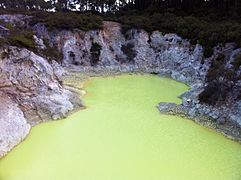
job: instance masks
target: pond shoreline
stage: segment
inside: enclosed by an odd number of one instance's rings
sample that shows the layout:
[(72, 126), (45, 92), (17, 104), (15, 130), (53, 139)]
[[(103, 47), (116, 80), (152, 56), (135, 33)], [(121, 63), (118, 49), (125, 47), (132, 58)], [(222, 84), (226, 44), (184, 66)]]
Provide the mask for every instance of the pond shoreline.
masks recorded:
[[(158, 101), (163, 101), (174, 102), (180, 105), (181, 101), (178, 96), (189, 88), (183, 84), (168, 78), (164, 78), (144, 73), (138, 73), (116, 74), (112, 76), (105, 73), (100, 76), (88, 75), (89, 79), (86, 75), (80, 73), (70, 75), (65, 79), (66, 84), (77, 88), (77, 90), (82, 92), (82, 99), (87, 108), (85, 110), (69, 114), (67, 118), (62, 120), (42, 124), (33, 128), (27, 139), (0, 162), (0, 176), (4, 179), (32, 179), (66, 179), (71, 174), (72, 179), (89, 179), (87, 177), (106, 177), (110, 175), (115, 179), (117, 170), (117, 174), (121, 172), (118, 177), (124, 176), (128, 179), (138, 179), (133, 177), (139, 177), (144, 180), (146, 176), (139, 176), (140, 174), (146, 175), (151, 179), (158, 177), (167, 177), (171, 176), (175, 177), (174, 179), (185, 177), (196, 177), (200, 173), (202, 174), (197, 178), (210, 177), (205, 179), (220, 179), (220, 177), (239, 177), (239, 173), (235, 171), (240, 165), (240, 145), (225, 138), (221, 135), (212, 130), (205, 128), (185, 119), (173, 116), (161, 115), (155, 107)], [(131, 168), (135, 173), (129, 174)], [(167, 175), (174, 170), (176, 173)], [(34, 165), (30, 172), (29, 170), (33, 163)], [(186, 165), (180, 167), (181, 162)], [(86, 81), (80, 81), (75, 79), (81, 79)], [(211, 167), (215, 167), (215, 172)], [(198, 155), (203, 154), (202, 158)], [(230, 164), (234, 164), (230, 168)], [(219, 170), (223, 170), (221, 174)]]
[[(195, 88), (189, 86), (190, 90), (184, 93), (180, 97), (183, 103), (178, 105), (173, 103), (164, 102), (160, 102), (156, 107), (158, 108), (161, 113), (166, 114), (183, 117), (187, 119), (191, 120), (200, 125), (208, 128), (213, 129), (223, 135), (227, 138), (237, 142), (241, 144), (241, 129), (235, 122), (231, 123), (219, 122), (215, 122), (214, 118), (206, 114), (200, 114), (200, 113), (192, 115), (188, 112), (192, 111), (192, 106), (189, 101), (191, 96), (190, 94), (197, 94), (199, 89), (194, 86)], [(105, 69), (101, 68), (100, 70), (96, 69), (88, 69), (83, 71), (83, 69), (79, 70), (80, 69), (66, 68), (68, 73), (63, 76), (64, 87), (70, 91), (79, 95), (81, 100), (85, 93), (82, 88), (84, 83), (93, 77), (101, 77), (118, 76), (124, 74), (142, 74), (140, 75), (151, 74), (156, 75), (162, 77), (169, 78), (182, 83), (187, 84), (179, 80), (173, 78), (167, 74), (160, 73), (156, 72), (151, 72), (151, 70), (146, 71), (142, 69), (138, 69), (130, 71), (116, 70)], [(66, 117), (83, 109), (85, 109), (85, 105), (76, 107), (75, 107)], [(36, 126), (36, 125), (50, 121), (54, 121), (50, 119), (46, 121), (32, 125), (32, 127)], [(4, 158), (8, 154), (6, 153), (0, 159)], [(22, 141), (29, 137), (27, 135)], [(213, 108), (207, 106), (204, 108)], [(203, 108), (200, 104), (200, 109)], [(188, 102), (190, 104), (184, 104)], [(29, 133), (32, 131), (30, 129)], [(17, 145), (21, 143), (20, 141)]]
[[(196, 110), (197, 112), (193, 114), (190, 113), (190, 111), (193, 111), (193, 106), (191, 102), (193, 93), (196, 97), (196, 94), (199, 94), (200, 89), (194, 86), (194, 88), (189, 85), (190, 89), (189, 91), (185, 92), (179, 97), (182, 101), (182, 103), (178, 104), (165, 102), (161, 102), (156, 106), (161, 113), (171, 115), (184, 117), (185, 118), (191, 120), (200, 125), (208, 128), (213, 129), (227, 138), (237, 142), (241, 144), (241, 129), (236, 122), (225, 122), (227, 121), (220, 122), (216, 121), (212, 116), (212, 114), (201, 113), (205, 108), (210, 110), (214, 109), (214, 111), (221, 111), (218, 109), (213, 108), (215, 107), (210, 107), (206, 105), (195, 104), (195, 106), (199, 106), (200, 110)], [(118, 76), (124, 74), (153, 74), (161, 77), (173, 79), (174, 80), (186, 84), (186, 83), (179, 80), (173, 78), (167, 74), (161, 74), (154, 72), (147, 72), (144, 70), (125, 71), (116, 71), (105, 69), (107, 70), (96, 70), (80, 71), (76, 70), (68, 70), (69, 72), (67, 76), (65, 76), (65, 82), (72, 78), (77, 79), (77, 82), (82, 81), (84, 82), (87, 79), (94, 77), (99, 77)], [(64, 82), (66, 86), (73, 86), (73, 84)]]
[[(85, 32), (81, 31), (68, 31), (60, 30), (55, 33), (50, 33), (45, 26), (35, 27), (38, 29), (36, 36), (40, 43), (44, 37), (54, 43), (64, 56), (59, 62), (51, 61), (47, 58), (26, 49), (11, 46), (3, 47), (0, 51), (4, 56), (1, 68), (3, 76), (3, 83), (1, 91), (12, 99), (13, 103), (19, 107), (24, 116), (18, 126), (23, 124), (25, 129), (43, 122), (65, 118), (68, 114), (84, 107), (75, 91), (82, 91), (70, 86), (63, 87), (63, 79), (64, 74), (68, 74), (81, 73), (85, 75), (76, 79), (79, 82), (84, 79), (92, 76), (113, 75), (124, 73), (149, 73), (170, 78), (188, 85), (192, 88), (181, 96), (182, 104), (178, 106), (174, 105), (172, 109), (166, 109), (166, 104), (157, 105), (163, 113), (168, 113), (175, 114), (175, 109), (179, 109), (177, 114), (185, 114), (186, 117), (192, 119), (205, 123), (210, 121), (209, 126), (224, 133), (228, 137), (240, 142), (241, 136), (241, 101), (236, 99), (239, 93), (239, 85), (241, 81), (236, 82), (235, 89), (228, 93), (228, 102), (225, 102), (220, 105), (212, 105), (200, 101), (199, 95), (207, 89), (207, 78), (212, 62), (219, 58), (219, 54), (225, 54), (226, 58), (225, 62), (227, 66), (233, 63), (234, 58), (241, 49), (235, 49), (232, 44), (227, 44), (223, 47), (218, 45), (214, 49), (213, 55), (209, 58), (203, 57), (203, 48), (200, 44), (193, 45), (186, 39), (181, 38), (176, 34), (163, 34), (162, 32), (156, 31), (149, 33), (143, 30), (131, 29), (124, 34), (121, 30), (121, 24), (109, 21), (103, 22), (103, 29)], [(2, 117), (0, 130), (8, 128), (0, 137), (0, 157), (17, 144), (15, 140), (24, 139), (25, 135), (21, 134), (21, 128), (16, 128), (15, 122), (18, 118), (7, 121)], [(93, 43), (102, 48), (95, 52), (98, 57), (93, 63), (93, 53), (91, 51)], [(20, 77), (17, 73), (9, 73), (9, 71), (14, 72), (22, 72)], [(17, 136), (13, 139), (10, 139), (13, 133)], [(219, 95), (219, 91), (215, 91), (213, 95)]]

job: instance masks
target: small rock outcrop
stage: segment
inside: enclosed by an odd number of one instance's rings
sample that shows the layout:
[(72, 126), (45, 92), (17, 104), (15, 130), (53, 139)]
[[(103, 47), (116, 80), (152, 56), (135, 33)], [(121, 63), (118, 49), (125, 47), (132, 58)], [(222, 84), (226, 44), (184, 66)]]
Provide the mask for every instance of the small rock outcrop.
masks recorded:
[[(209, 71), (203, 83), (192, 84), (190, 90), (186, 92), (181, 96), (182, 100), (182, 104), (179, 105), (170, 103), (160, 103), (158, 107), (161, 112), (163, 113), (181, 115), (204, 125), (208, 127), (211, 127), (221, 132), (226, 136), (237, 141), (241, 142), (241, 100), (239, 100), (241, 84), (239, 78), (240, 74), (240, 70), (233, 67), (234, 65), (235, 57), (240, 53), (241, 49), (235, 49), (232, 44), (227, 44), (226, 47), (219, 48), (215, 48), (214, 53), (212, 57), (206, 60), (206, 62), (210, 62), (210, 64), (222, 55), (223, 58), (218, 60), (221, 65), (218, 69), (213, 70), (211, 66)], [(211, 102), (209, 103), (205, 103), (200, 100), (200, 96), (204, 99)], [(222, 99), (223, 102), (213, 101), (216, 99)], [(209, 77), (215, 73), (215, 77)], [(214, 102), (217, 104), (210, 104)], [(211, 85), (211, 87), (207, 87)]]
[(58, 119), (64, 117), (69, 111), (73, 110), (75, 105), (71, 103), (71, 99), (75, 98), (73, 93), (65, 89), (61, 84), (61, 79), (60, 74), (65, 72), (60, 66), (55, 66), (58, 70), (63, 72), (54, 73), (56, 71), (53, 67), (47, 60), (41, 57), (26, 49), (21, 49), (14, 47), (10, 47), (1, 50), (1, 59), (0, 63), (1, 75), (0, 90), (14, 99), (16, 103), (20, 106), (28, 120), (32, 124), (36, 124), (40, 121), (44, 121), (50, 119)]

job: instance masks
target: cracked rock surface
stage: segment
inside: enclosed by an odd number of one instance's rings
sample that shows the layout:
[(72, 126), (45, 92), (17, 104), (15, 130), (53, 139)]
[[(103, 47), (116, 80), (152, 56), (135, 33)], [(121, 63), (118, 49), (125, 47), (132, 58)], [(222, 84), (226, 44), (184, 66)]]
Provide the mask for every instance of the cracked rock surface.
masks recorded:
[(29, 131), (30, 127), (44, 121), (52, 119), (56, 120), (64, 117), (76, 107), (81, 106), (81, 102), (77, 100), (78, 96), (73, 92), (68, 90), (62, 86), (61, 76), (64, 72), (63, 68), (54, 61), (52, 65), (45, 59), (26, 49), (14, 47), (6, 47), (1, 49), (0, 50), (0, 102), (1, 106), (0, 110), (1, 114), (0, 125), (0, 157), (11, 149), (23, 139), (25, 138)]

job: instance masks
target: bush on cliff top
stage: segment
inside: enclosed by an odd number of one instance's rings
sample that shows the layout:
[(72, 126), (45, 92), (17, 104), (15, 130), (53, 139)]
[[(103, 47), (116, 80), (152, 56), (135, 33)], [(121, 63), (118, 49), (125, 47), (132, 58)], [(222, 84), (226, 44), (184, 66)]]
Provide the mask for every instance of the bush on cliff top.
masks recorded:
[(197, 17), (193, 16), (179, 16), (172, 13), (156, 13), (148, 15), (149, 14), (140, 15), (142, 14), (135, 14), (116, 16), (108, 19), (120, 22), (122, 24), (122, 28), (124, 33), (131, 28), (144, 29), (150, 32), (155, 31), (153, 30), (158, 30), (164, 33), (176, 33), (182, 37), (190, 40), (193, 44), (200, 43), (204, 48), (204, 53), (205, 57), (211, 56), (213, 52), (212, 50), (217, 44), (221, 43), (225, 44), (223, 43), (235, 42), (240, 48), (241, 44), (241, 30), (240, 32), (241, 25), (238, 21), (226, 20), (222, 20), (210, 21), (206, 18)]
[(10, 45), (19, 47), (23, 47), (28, 49), (33, 50), (35, 49), (35, 42), (33, 38), (33, 32), (29, 31), (21, 31), (21, 33), (14, 33), (10, 34), (7, 38), (7, 41)]
[[(207, 85), (204, 90), (199, 96), (199, 99), (201, 102), (213, 105), (221, 105), (227, 103), (230, 92), (235, 92), (240, 87), (236, 87), (235, 85), (238, 80), (240, 80), (240, 76), (237, 72), (241, 65), (241, 54), (237, 55), (232, 63), (233, 67), (229, 68), (226, 67), (227, 60), (230, 60), (223, 54), (219, 54), (213, 61), (208, 72), (206, 79)], [(237, 99), (241, 99), (241, 95), (240, 98), (238, 95)]]
[(96, 29), (101, 29), (102, 27), (102, 21), (103, 21), (101, 17), (90, 13), (81, 14), (73, 13), (75, 12), (61, 13), (60, 12), (54, 13), (50, 13), (45, 12), (41, 13), (33, 13), (33, 17), (30, 23), (30, 25), (34, 25), (38, 23), (44, 23), (49, 30), (60, 29), (71, 30), (76, 29), (80, 29), (86, 31)]
[(44, 44), (46, 47), (46, 49), (44, 49), (38, 50), (38, 54), (42, 55), (43, 56), (50, 62), (53, 60), (55, 60), (59, 63), (62, 63), (63, 58), (63, 54), (56, 46), (52, 45), (52, 46), (50, 45), (48, 40), (46, 39), (44, 39)]
[(239, 48), (241, 45), (241, 23), (234, 19), (216, 18), (212, 18), (212, 15), (208, 16), (199, 16), (187, 14), (182, 14), (170, 11), (161, 12), (157, 11), (152, 12), (125, 11), (124, 13), (108, 14), (97, 14), (89, 12), (84, 13), (72, 12), (58, 12), (54, 13), (42, 11), (40, 12), (31, 12), (31, 11), (26, 14), (31, 16), (30, 25), (32, 26), (38, 23), (44, 23), (49, 30), (60, 29), (70, 30), (79, 29), (86, 31), (96, 29), (101, 29), (102, 27), (103, 20), (110, 20), (120, 22), (122, 25), (122, 29), (124, 33), (132, 28), (143, 29), (149, 32), (156, 30), (158, 30), (164, 33), (176, 33), (182, 37), (190, 40), (193, 44), (200, 43), (204, 48), (204, 53), (205, 57), (211, 56), (213, 47), (220, 43), (235, 42)]

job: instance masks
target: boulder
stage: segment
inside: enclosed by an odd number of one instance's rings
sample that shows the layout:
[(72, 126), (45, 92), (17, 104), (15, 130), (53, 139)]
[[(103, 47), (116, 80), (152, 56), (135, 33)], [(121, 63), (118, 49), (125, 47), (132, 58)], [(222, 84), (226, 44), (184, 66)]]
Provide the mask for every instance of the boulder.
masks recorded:
[(25, 118), (23, 113), (16, 103), (10, 99), (7, 95), (1, 92), (0, 93), (0, 115), (1, 113), (0, 120), (0, 158), (2, 157), (14, 147), (18, 144), (26, 137), (30, 130), (30, 126)]

